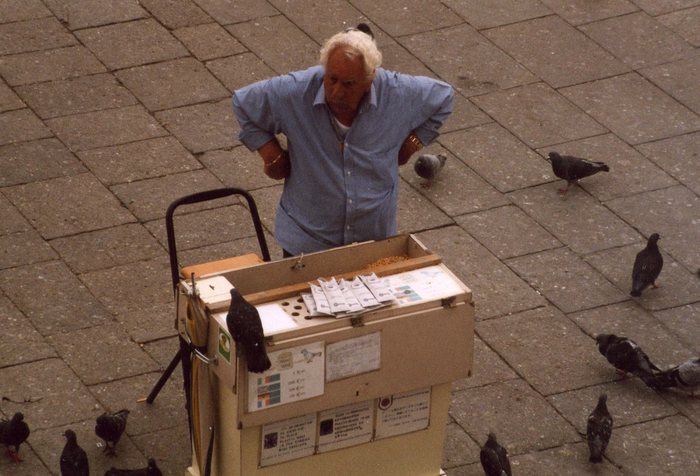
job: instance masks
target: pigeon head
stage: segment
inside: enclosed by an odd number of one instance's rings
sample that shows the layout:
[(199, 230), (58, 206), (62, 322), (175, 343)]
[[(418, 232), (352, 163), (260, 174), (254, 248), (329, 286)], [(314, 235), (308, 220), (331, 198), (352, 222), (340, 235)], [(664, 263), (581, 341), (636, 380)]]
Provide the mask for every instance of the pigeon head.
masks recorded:
[(650, 244), (656, 244), (660, 238), (660, 236), (658, 233), (654, 233), (649, 237), (648, 242)]
[(551, 151), (546, 158), (547, 160), (551, 162), (551, 161), (561, 159), (561, 157), (557, 152)]
[(67, 429), (63, 434), (63, 436), (65, 436), (69, 442), (76, 442), (77, 438), (75, 433), (73, 430), (69, 429)]
[(606, 403), (607, 399), (607, 395), (606, 393), (602, 393), (599, 397), (598, 405), (600, 405)]
[(12, 420), (14, 422), (20, 422), (24, 420), (24, 416), (23, 413), (19, 412), (17, 412), (13, 415)]
[(497, 444), (497, 442), (496, 435), (492, 432), (491, 431), (488, 435), (487, 441), (486, 444), (492, 444), (490, 445)]
[(605, 351), (616, 337), (615, 335), (611, 334), (598, 334), (595, 338), (599, 349), (603, 354)]

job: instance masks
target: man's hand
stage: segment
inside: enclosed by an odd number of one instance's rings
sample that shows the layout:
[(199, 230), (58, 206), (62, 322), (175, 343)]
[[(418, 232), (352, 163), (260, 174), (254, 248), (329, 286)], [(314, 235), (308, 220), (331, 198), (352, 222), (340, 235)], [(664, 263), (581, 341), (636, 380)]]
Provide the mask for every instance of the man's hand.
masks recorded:
[(288, 152), (282, 148), (277, 140), (274, 139), (263, 145), (258, 151), (264, 162), (264, 173), (269, 177), (276, 180), (284, 179), (289, 176), (291, 169), (291, 164)]
[(406, 164), (412, 155), (416, 152), (423, 148), (423, 145), (413, 132), (411, 132), (402, 145), (399, 151), (398, 158), (398, 162), (400, 166)]

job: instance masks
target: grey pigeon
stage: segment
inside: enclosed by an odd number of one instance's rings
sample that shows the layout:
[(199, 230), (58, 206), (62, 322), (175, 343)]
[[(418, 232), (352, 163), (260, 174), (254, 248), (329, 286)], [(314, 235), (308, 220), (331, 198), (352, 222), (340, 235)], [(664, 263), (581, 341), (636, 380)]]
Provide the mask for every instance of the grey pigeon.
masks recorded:
[(645, 383), (655, 375), (655, 372), (660, 370), (657, 366), (653, 364), (645, 352), (633, 341), (625, 337), (619, 337), (613, 334), (598, 334), (596, 338), (599, 352), (620, 372), (625, 373), (630, 373), (642, 379)]
[(24, 415), (20, 412), (16, 412), (10, 420), (4, 419), (0, 420), (0, 443), (7, 447), (8, 456), (15, 462), (21, 462), (22, 460), (19, 455), (19, 447), (28, 437), (30, 433), (30, 429), (24, 419)]
[(438, 174), (445, 164), (447, 158), (445, 155), (437, 154), (439, 155), (431, 154), (423, 154), (418, 157), (414, 164), (414, 169), (417, 175), (427, 180), (424, 186), (429, 186), (431, 182)]
[(599, 396), (598, 402), (595, 408), (590, 414), (587, 421), (587, 440), (590, 454), (589, 461), (593, 463), (598, 463), (602, 462), (602, 457), (609, 442), (612, 433), (613, 419), (607, 408), (606, 402), (608, 397), (605, 393)]
[(73, 430), (69, 429), (63, 433), (67, 440), (60, 457), (60, 464), (61, 476), (89, 476), (89, 464), (86, 452), (78, 445), (76, 435)]
[(562, 155), (553, 151), (548, 154), (548, 159), (551, 163), (554, 174), (558, 177), (567, 181), (566, 189), (559, 189), (559, 193), (566, 193), (570, 185), (581, 179), (595, 174), (601, 171), (609, 172), (609, 167), (603, 162), (598, 162), (572, 156)]
[(248, 371), (259, 373), (263, 372), (271, 367), (271, 363), (267, 355), (264, 340), (264, 333), (260, 317), (256, 308), (243, 298), (239, 291), (235, 288), (231, 288), (231, 300), (226, 320), (228, 329), (236, 344), (238, 349), (241, 350), (246, 360)]
[(660, 372), (646, 384), (654, 389), (676, 388), (689, 391), (691, 396), (695, 396), (694, 392), (700, 388), (700, 358), (694, 357), (681, 364)]
[(642, 291), (649, 286), (657, 287), (655, 282), (661, 272), (663, 265), (663, 258), (659, 250), (657, 242), (660, 238), (659, 233), (653, 233), (649, 238), (646, 247), (637, 254), (634, 262), (632, 274), (632, 288), (630, 294), (635, 297), (641, 296)]
[(105, 442), (104, 452), (110, 455), (114, 455), (116, 445), (125, 430), (129, 413), (131, 413), (126, 408), (113, 413), (106, 412), (102, 415), (98, 416), (96, 420), (95, 432), (98, 437), (102, 438)]
[(487, 440), (480, 451), (480, 460), (486, 476), (512, 476), (512, 472), (506, 449), (497, 443), (495, 433), (489, 433)]
[(162, 476), (162, 473), (158, 467), (154, 458), (149, 458), (147, 467), (138, 469), (118, 469), (113, 467), (106, 471), (104, 476)]

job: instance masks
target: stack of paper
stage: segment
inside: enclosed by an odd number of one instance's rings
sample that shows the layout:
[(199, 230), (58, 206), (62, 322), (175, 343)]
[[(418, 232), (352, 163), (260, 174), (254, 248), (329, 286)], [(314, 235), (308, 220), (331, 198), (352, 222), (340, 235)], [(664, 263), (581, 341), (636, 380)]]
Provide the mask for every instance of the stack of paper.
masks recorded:
[(363, 313), (389, 304), (396, 300), (390, 289), (389, 281), (385, 278), (379, 278), (373, 273), (369, 275), (357, 276), (351, 280), (339, 279), (331, 278), (330, 280), (318, 279), (319, 284), (309, 283), (311, 292), (301, 294), (310, 316), (333, 316), (337, 318), (347, 317)]

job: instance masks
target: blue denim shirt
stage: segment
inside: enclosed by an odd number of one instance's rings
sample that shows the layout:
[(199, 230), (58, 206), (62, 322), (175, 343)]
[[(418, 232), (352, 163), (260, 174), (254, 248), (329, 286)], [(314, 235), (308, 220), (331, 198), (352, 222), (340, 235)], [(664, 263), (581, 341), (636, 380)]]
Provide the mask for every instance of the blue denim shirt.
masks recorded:
[(317, 251), (354, 242), (382, 239), (397, 233), (396, 215), (399, 186), (398, 151), (412, 130), (423, 144), (429, 144), (439, 135), (438, 129), (452, 111), (453, 89), (447, 83), (426, 77), (406, 75), (378, 68), (372, 85), (344, 139), (340, 140), (333, 123), (332, 114), (326, 103), (323, 85), (324, 67), (316, 66), (303, 71), (294, 72), (255, 83), (235, 91), (233, 95), (233, 108), (241, 127), (239, 138), (251, 151), (257, 150), (279, 133), (286, 134), (291, 166), (276, 213), (275, 237), (283, 248), (293, 254)]

